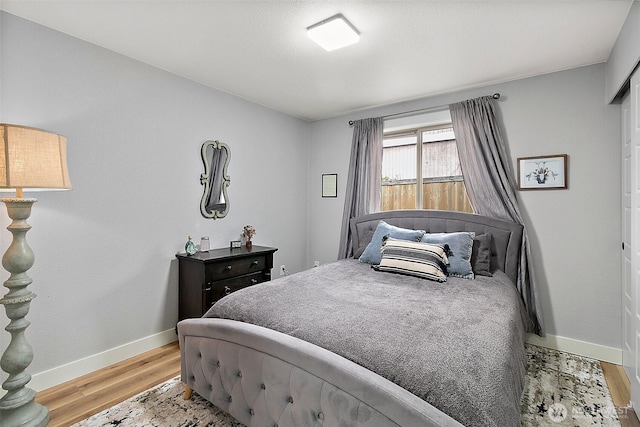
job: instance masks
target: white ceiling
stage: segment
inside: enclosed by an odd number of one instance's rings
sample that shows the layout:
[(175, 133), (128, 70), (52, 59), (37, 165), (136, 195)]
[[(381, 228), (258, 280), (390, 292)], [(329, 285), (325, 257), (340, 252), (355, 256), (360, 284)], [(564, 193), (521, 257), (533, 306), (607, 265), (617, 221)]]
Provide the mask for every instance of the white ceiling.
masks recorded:
[[(0, 0), (0, 9), (204, 84), (306, 120), (316, 120), (376, 106), (527, 77), (606, 61), (634, 0), (557, 0), (393, 1), (316, 1), (111, 0)], [(340, 12), (361, 32), (360, 43), (327, 53), (306, 37), (306, 27)]]

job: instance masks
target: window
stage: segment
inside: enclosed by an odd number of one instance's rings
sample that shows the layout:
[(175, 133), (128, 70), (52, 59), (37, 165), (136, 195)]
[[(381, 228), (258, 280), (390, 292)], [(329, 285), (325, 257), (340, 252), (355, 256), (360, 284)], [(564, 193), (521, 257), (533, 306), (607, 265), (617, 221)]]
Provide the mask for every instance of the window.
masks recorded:
[[(437, 114), (442, 118), (435, 123), (414, 118), (413, 123), (404, 118), (404, 123), (398, 123), (398, 119), (385, 122), (385, 129), (383, 147), (381, 211), (400, 209), (431, 209), (473, 212), (464, 184), (453, 130), (448, 111)], [(421, 182), (421, 186), (416, 185)]]

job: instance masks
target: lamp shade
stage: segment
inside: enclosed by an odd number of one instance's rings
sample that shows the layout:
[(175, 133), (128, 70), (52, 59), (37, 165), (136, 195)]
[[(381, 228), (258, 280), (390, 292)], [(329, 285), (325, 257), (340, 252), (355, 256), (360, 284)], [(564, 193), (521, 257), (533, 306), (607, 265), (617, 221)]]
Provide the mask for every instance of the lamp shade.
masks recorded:
[(63, 190), (71, 188), (67, 167), (66, 144), (66, 137), (33, 128), (8, 124), (0, 124), (0, 192), (9, 189), (22, 189), (29, 191)]

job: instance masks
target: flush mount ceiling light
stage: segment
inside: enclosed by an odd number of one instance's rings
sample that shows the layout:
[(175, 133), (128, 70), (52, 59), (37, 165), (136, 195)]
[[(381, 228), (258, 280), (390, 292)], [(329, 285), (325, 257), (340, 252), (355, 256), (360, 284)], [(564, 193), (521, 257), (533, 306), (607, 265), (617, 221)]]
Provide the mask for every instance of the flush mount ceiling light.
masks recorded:
[(359, 34), (356, 28), (341, 14), (337, 14), (307, 28), (307, 36), (327, 51), (332, 51), (355, 43), (359, 41)]

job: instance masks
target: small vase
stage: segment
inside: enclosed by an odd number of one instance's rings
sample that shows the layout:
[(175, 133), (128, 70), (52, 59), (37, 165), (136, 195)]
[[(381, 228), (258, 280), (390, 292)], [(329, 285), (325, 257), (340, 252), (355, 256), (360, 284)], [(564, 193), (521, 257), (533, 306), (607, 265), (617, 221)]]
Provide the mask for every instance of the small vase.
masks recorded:
[(188, 256), (194, 255), (196, 252), (196, 247), (192, 240), (191, 241), (192, 237), (190, 236), (189, 235), (187, 243), (185, 245), (185, 251)]
[(210, 249), (210, 244), (209, 237), (201, 237), (200, 248), (200, 252), (208, 252)]
[(247, 249), (251, 249), (252, 247), (252, 242), (251, 240), (247, 240), (245, 244), (245, 245)]

